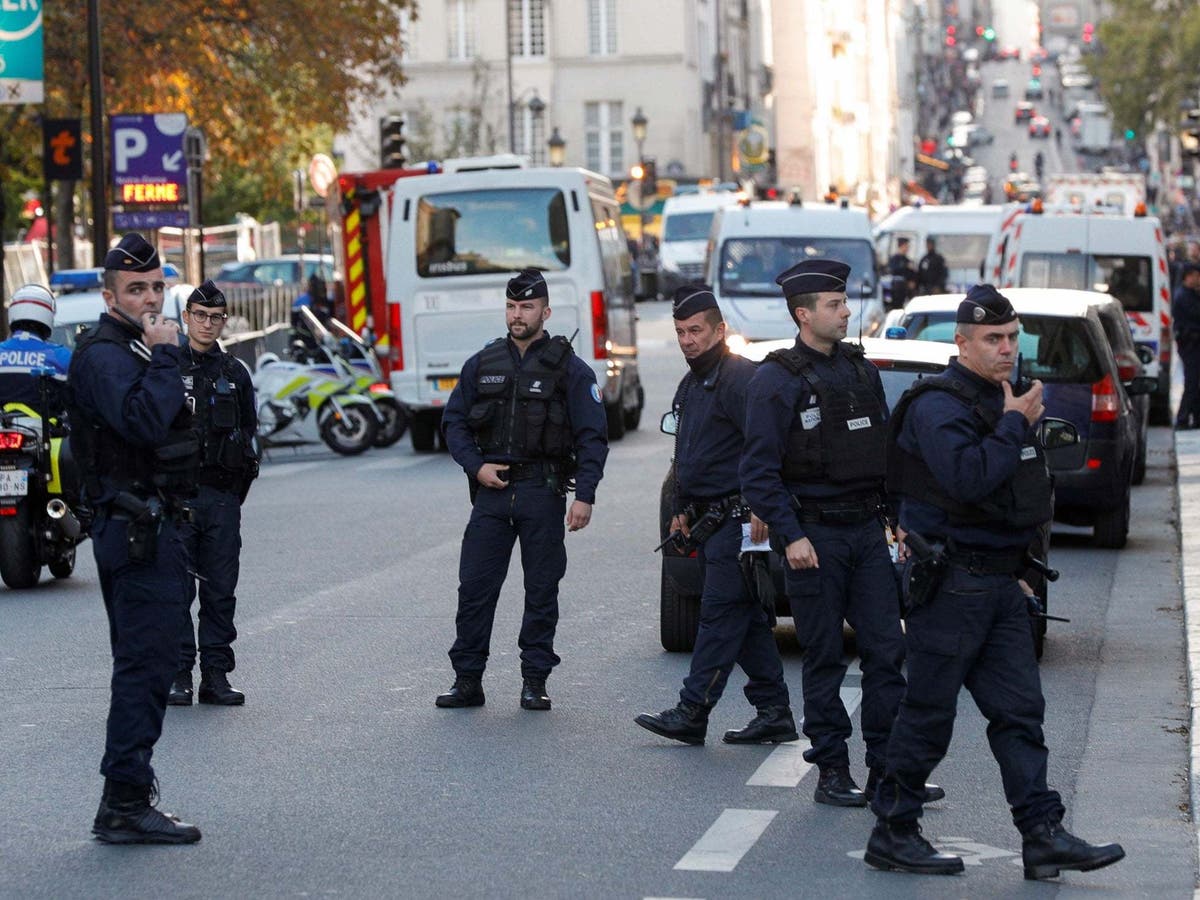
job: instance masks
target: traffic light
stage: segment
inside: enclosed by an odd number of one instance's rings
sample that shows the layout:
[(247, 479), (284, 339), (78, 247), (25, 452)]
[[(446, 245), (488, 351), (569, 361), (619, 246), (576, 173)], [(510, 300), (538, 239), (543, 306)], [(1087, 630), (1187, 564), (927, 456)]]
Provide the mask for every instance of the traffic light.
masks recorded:
[(948, 25), (946, 28), (946, 33), (945, 42), (946, 46), (956, 46), (956, 26), (952, 25)]
[(975, 32), (977, 37), (983, 37), (985, 29), (983, 25), (976, 25)]
[(1200, 156), (1200, 109), (1193, 109), (1186, 112), (1179, 137), (1182, 154), (1190, 157)]
[(656, 160), (652, 158), (647, 158), (642, 161), (642, 196), (645, 198), (651, 198), (657, 196)]
[(392, 115), (381, 117), (380, 121), (381, 167), (385, 169), (402, 168), (406, 165), (405, 149), (406, 139), (403, 133), (405, 122), (404, 117)]
[(1127, 128), (1124, 133), (1124, 137), (1126, 141), (1132, 141), (1136, 139), (1136, 131), (1131, 128)]
[(991, 27), (989, 26), (984, 28), (983, 35), (985, 41), (991, 42), (995, 40), (996, 36), (996, 31)]
[(1092, 43), (1094, 36), (1094, 25), (1090, 22), (1085, 22), (1083, 26), (1082, 37), (1083, 42), (1088, 44)]

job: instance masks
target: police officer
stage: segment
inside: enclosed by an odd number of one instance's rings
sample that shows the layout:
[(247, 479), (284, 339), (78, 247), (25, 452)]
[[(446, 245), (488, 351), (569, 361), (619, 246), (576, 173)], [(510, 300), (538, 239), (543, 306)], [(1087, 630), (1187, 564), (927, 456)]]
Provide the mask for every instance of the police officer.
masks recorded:
[(888, 736), (904, 687), (901, 667), (904, 656), (898, 593), (883, 520), (886, 402), (879, 373), (856, 345), (843, 343), (850, 314), (845, 291), (850, 268), (831, 258), (799, 262), (776, 278), (800, 332), (794, 347), (769, 354), (748, 386), (745, 451), (740, 466), (741, 489), (752, 510), (770, 526), (772, 541), (786, 558), (785, 583), (799, 641), (805, 649), (803, 662), (804, 732), (812, 744), (804, 758), (820, 768), (814, 801), (837, 806), (866, 806), (867, 797), (850, 776), (847, 740), (853, 729), (839, 692), (848, 666), (843, 661), (843, 619), (855, 628), (862, 669), (862, 728), (871, 790), (882, 771)]
[(891, 292), (891, 308), (901, 308), (916, 291), (919, 279), (918, 272), (914, 269), (911, 261), (908, 256), (910, 241), (907, 237), (899, 237), (896, 244), (896, 251), (888, 260), (886, 267), (887, 271), (893, 278), (893, 286)]
[[(246, 367), (217, 344), (227, 317), (225, 296), (210, 279), (191, 292), (186, 301), (187, 341), (180, 355), (183, 384), (201, 450), (197, 496), (188, 502), (193, 514), (180, 528), (193, 566), (199, 577), (199, 648), (201, 679), (197, 697), (200, 703), (228, 706), (244, 704), (244, 694), (230, 686), (227, 674), (236, 668), (232, 644), (237, 634), (234, 624), (240, 549), (240, 507), (259, 468), (254, 439), (257, 422), (251, 378)], [(169, 705), (191, 705), (193, 697), (192, 672), (197, 657), (197, 640), (189, 609), (196, 590), (191, 589), (184, 617), (180, 664), (168, 700)]]
[(180, 356), (178, 325), (161, 315), (165, 286), (158, 252), (139, 234), (128, 234), (105, 256), (103, 297), (108, 310), (79, 341), (68, 371), (73, 390), (71, 447), (82, 473), (85, 494), (95, 512), (91, 535), (109, 625), (113, 667), (105, 753), (100, 766), (106, 782), (92, 831), (99, 840), (116, 843), (190, 843), (200, 840), (200, 830), (154, 808), (155, 777), (150, 760), (162, 726), (170, 686), (179, 663), (179, 631), (188, 596), (187, 562), (177, 527), (184, 499), (194, 488), (198, 451), (179, 374)]
[[(520, 542), (525, 584), (525, 609), (519, 640), (523, 685), (519, 704), (526, 710), (551, 709), (544, 682), (559, 659), (552, 646), (558, 618), (558, 584), (565, 572), (564, 526), (572, 532), (587, 527), (607, 454), (606, 420), (601, 394), (592, 369), (575, 355), (567, 338), (547, 336), (543, 327), (551, 312), (547, 286), (539, 269), (524, 269), (508, 282), (506, 293), (507, 338), (494, 340), (467, 361), (443, 414), (443, 433), (450, 452), (472, 483), (473, 509), (462, 541), (456, 639), (449, 653), (456, 676), (452, 689), (436, 698), (437, 707), (483, 706), (485, 698), (482, 686), (496, 604), (508, 568), (514, 541)], [(576, 497), (567, 510), (565, 497), (573, 478)]]
[[(674, 515), (669, 528), (686, 536), (697, 519), (711, 513), (724, 517), (721, 524), (697, 549), (704, 572), (699, 631), (678, 705), (661, 713), (638, 715), (635, 723), (662, 736), (690, 744), (704, 743), (710, 710), (720, 698), (733, 665), (738, 663), (749, 677), (744, 693), (758, 713), (744, 729), (727, 731), (722, 739), (728, 743), (775, 743), (798, 740), (780, 657), (766, 609), (750, 594), (739, 561), (745, 517), (738, 479), (738, 465), (744, 441), (746, 390), (757, 366), (743, 357), (731, 354), (725, 343), (726, 327), (714, 295), (706, 285), (683, 285), (675, 291), (673, 313), (677, 337), (689, 369), (677, 389), (672, 407), (677, 421)], [(751, 538), (756, 544), (766, 540), (766, 525), (751, 515)]]
[(926, 556), (944, 544), (945, 574), (920, 602), (914, 589), (906, 619), (908, 684), (887, 749), (886, 773), (871, 804), (878, 819), (869, 841), (865, 861), (876, 868), (943, 874), (963, 871), (961, 858), (936, 852), (921, 835), (918, 822), (924, 798), (919, 786), (942, 759), (950, 743), (960, 689), (965, 685), (988, 722), (989, 743), (999, 766), (1013, 820), (1023, 837), (1023, 861), (1027, 880), (1056, 876), (1063, 869), (1089, 870), (1116, 862), (1125, 856), (1120, 845), (1092, 846), (1062, 828), (1064, 810), (1059, 794), (1047, 787), (1047, 752), (1042, 729), (1044, 706), (1025, 593), (1016, 580), (1028, 546), (1040, 524), (1052, 515), (1052, 487), (1044, 456), (1031, 436), (1031, 426), (1044, 414), (1040, 381), (1016, 397), (1008, 380), (1016, 358), (1019, 324), (1012, 305), (989, 284), (974, 286), (958, 308), (955, 340), (959, 353), (942, 376), (925, 379), (896, 405), (889, 447), (889, 478), (902, 496), (899, 516), (908, 552), (919, 546), (911, 532), (924, 538)]
[(937, 251), (934, 237), (927, 237), (926, 242), (926, 253), (920, 260), (918, 264), (918, 270), (919, 292), (926, 295), (944, 293), (946, 289), (946, 282), (948, 271), (944, 256)]
[(1180, 431), (1200, 427), (1200, 264), (1186, 261), (1181, 267), (1181, 280), (1172, 297), (1173, 328), (1180, 359), (1183, 367), (1183, 390), (1174, 427)]
[(0, 404), (18, 403), (35, 412), (42, 413), (43, 389), (40, 375), (33, 374), (37, 369), (49, 370), (51, 381), (45, 399), (51, 408), (44, 411), (48, 414), (59, 413), (64, 402), (63, 387), (66, 382), (71, 353), (66, 347), (50, 341), (56, 308), (55, 296), (40, 284), (27, 284), (14, 291), (8, 311), (8, 320), (11, 337), (0, 343)]

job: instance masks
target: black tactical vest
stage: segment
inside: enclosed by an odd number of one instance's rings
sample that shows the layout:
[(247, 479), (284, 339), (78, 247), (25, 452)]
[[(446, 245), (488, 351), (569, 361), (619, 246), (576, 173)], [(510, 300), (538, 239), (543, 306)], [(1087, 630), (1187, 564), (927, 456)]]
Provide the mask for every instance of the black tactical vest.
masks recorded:
[(774, 351), (765, 358), (776, 361), (794, 375), (803, 376), (818, 404), (819, 423), (805, 429), (805, 411), (798, 410), (788, 435), (781, 472), (784, 482), (826, 481), (841, 484), (881, 479), (886, 461), (886, 432), (883, 408), (873, 387), (862, 350), (844, 344), (842, 350), (854, 366), (858, 379), (851, 385), (829, 383), (818, 376), (810, 360), (793, 348)]
[[(160, 492), (169, 498), (180, 498), (194, 495), (200, 459), (199, 444), (194, 429), (192, 415), (185, 404), (172, 422), (165, 442), (155, 449), (132, 445), (106, 424), (72, 402), (71, 412), (74, 419), (72, 437), (87, 493), (95, 499), (105, 493), (100, 479), (107, 479), (117, 490), (128, 491), (144, 497)], [(117, 345), (136, 359), (143, 368), (148, 367), (148, 359), (134, 349), (130, 334), (111, 322), (104, 321), (78, 338), (75, 354), (84, 353), (94, 343), (107, 342)]]
[(193, 364), (188, 369), (185, 357), (184, 387), (194, 418), (194, 425), (200, 446), (200, 457), (203, 474), (227, 473), (231, 476), (241, 472), (248, 464), (241, 419), (241, 390), (235, 376), (238, 363), (230, 354), (221, 352), (219, 376), (215, 379), (208, 375), (202, 362)]
[(983, 406), (981, 387), (953, 374), (946, 373), (924, 379), (908, 390), (896, 405), (890, 421), (887, 467), (887, 488), (889, 492), (905, 495), (943, 510), (955, 526), (986, 525), (1025, 528), (1041, 525), (1053, 516), (1053, 483), (1042, 448), (1034, 441), (1022, 447), (1020, 461), (1012, 477), (984, 499), (972, 504), (966, 504), (952, 498), (939, 484), (923, 458), (902, 448), (898, 441), (905, 417), (913, 401), (924, 393), (935, 390), (945, 391), (954, 395), (970, 408), (972, 424), (981, 438), (994, 432), (1001, 414)]
[(573, 448), (572, 432), (566, 401), (567, 364), (573, 352), (567, 338), (559, 336), (551, 339), (532, 356), (527, 355), (518, 371), (505, 340), (496, 340), (482, 350), (475, 386), (476, 400), (468, 412), (466, 425), (474, 434), (485, 459), (532, 460), (540, 459), (567, 460)]

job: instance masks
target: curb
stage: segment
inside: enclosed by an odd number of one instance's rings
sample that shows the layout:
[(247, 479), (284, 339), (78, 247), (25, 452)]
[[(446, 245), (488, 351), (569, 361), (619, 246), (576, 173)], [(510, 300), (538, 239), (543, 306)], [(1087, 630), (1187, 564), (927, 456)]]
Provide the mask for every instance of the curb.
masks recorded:
[[(1197, 871), (1200, 871), (1200, 790), (1200, 528), (1190, 528), (1192, 510), (1200, 510), (1200, 431), (1175, 432), (1174, 441), (1180, 546), (1181, 582), (1184, 612), (1189, 718), (1190, 763), (1189, 768), (1189, 814), (1196, 833)], [(1195, 517), (1200, 521), (1200, 512)]]

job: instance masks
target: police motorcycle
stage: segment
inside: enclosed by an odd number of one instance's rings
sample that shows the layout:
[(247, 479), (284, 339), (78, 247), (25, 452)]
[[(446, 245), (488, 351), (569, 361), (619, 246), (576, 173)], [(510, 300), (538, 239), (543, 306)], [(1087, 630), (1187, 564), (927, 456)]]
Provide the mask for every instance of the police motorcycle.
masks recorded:
[(411, 410), (396, 397), (387, 382), (373, 347), (344, 323), (335, 318), (330, 318), (326, 327), (308, 307), (301, 307), (298, 315), (318, 344), (311, 353), (315, 356), (314, 366), (317, 370), (333, 376), (349, 379), (355, 392), (368, 397), (374, 406), (380, 424), (374, 446), (382, 448), (392, 446), (404, 436), (411, 420)]
[(0, 578), (12, 590), (35, 587), (45, 565), (56, 579), (69, 577), (74, 571), (77, 545), (85, 538), (78, 475), (66, 439), (69, 431), (63, 419), (48, 415), (57, 385), (48, 370), (34, 371), (39, 380), (41, 412), (20, 403), (7, 403), (0, 412)]
[(349, 379), (330, 375), (317, 369), (308, 359), (308, 349), (302, 340), (293, 343), (292, 360), (284, 360), (274, 353), (264, 353), (258, 358), (252, 378), (258, 400), (258, 438), (266, 446), (282, 446), (324, 442), (331, 450), (342, 455), (358, 455), (373, 446), (378, 434), (380, 420), (370, 399), (354, 391)]

